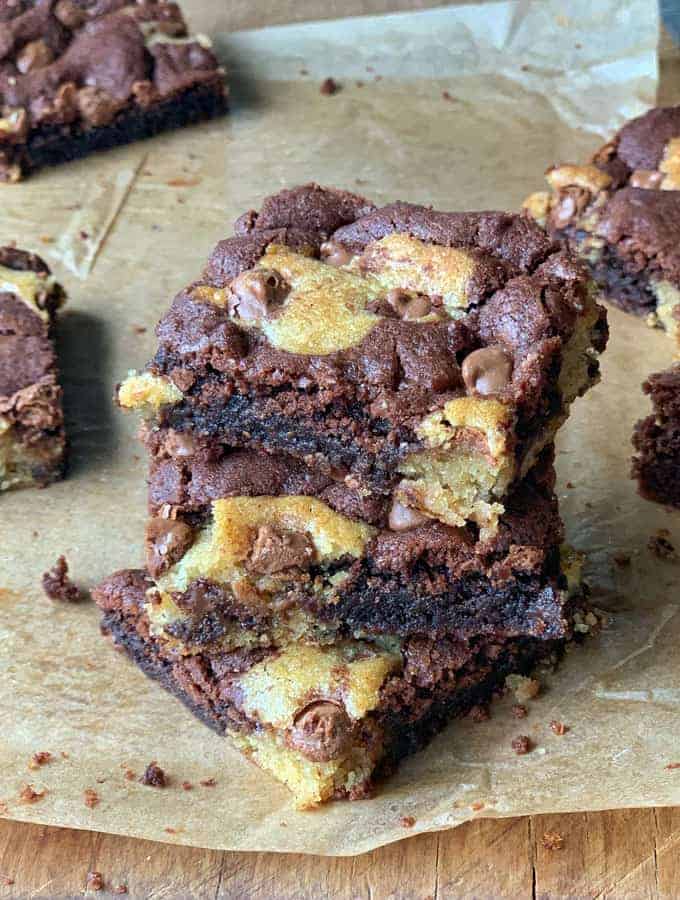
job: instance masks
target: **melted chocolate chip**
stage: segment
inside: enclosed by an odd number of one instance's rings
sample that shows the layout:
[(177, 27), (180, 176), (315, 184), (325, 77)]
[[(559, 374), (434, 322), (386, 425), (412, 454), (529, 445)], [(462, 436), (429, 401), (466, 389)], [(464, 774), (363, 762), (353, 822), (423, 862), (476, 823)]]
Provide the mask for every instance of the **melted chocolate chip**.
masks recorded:
[(259, 527), (250, 556), (246, 563), (246, 568), (256, 574), (265, 574), (269, 575), (284, 571), (293, 567), (307, 567), (314, 558), (315, 551), (313, 543), (306, 534), (297, 532), (280, 532), (271, 526), (265, 525)]
[(321, 259), (326, 263), (333, 266), (339, 267), (348, 265), (352, 260), (354, 255), (348, 249), (338, 242), (332, 241), (327, 241), (321, 244), (320, 251)]
[(243, 272), (231, 282), (228, 309), (230, 314), (247, 322), (253, 322), (267, 317), (272, 314), (273, 310), (281, 304), (288, 292), (288, 287), (279, 274), (273, 270), (262, 269)]
[(468, 391), (485, 396), (498, 393), (507, 387), (511, 380), (513, 364), (510, 356), (499, 346), (489, 346), (472, 352), (465, 358), (461, 369), (464, 381)]
[(48, 65), (53, 61), (54, 57), (53, 53), (49, 46), (42, 40), (35, 40), (26, 44), (19, 53), (16, 58), (16, 66), (20, 73), (24, 74), (35, 69), (44, 67)]
[(181, 521), (158, 518), (154, 518), (147, 524), (145, 540), (147, 567), (152, 577), (156, 578), (165, 571), (184, 555), (193, 542), (193, 532), (190, 526)]
[(318, 700), (309, 704), (296, 715), (289, 739), (290, 744), (302, 754), (313, 761), (322, 762), (339, 757), (348, 749), (352, 727), (348, 714), (340, 704), (329, 700)]
[(387, 302), (394, 311), (403, 319), (407, 321), (417, 319), (427, 315), (430, 313), (432, 306), (430, 299), (424, 295), (413, 295), (401, 289), (392, 289), (387, 293), (386, 298)]
[(81, 8), (72, 0), (58, 0), (53, 11), (55, 16), (62, 24), (68, 28), (73, 29), (80, 27), (87, 19), (85, 11)]
[(632, 172), (629, 182), (630, 186), (635, 188), (652, 189), (660, 188), (659, 187), (664, 177), (662, 173), (654, 170), (644, 170), (640, 169)]
[(428, 521), (428, 518), (417, 510), (407, 506), (395, 500), (390, 510), (388, 521), (389, 528), (393, 531), (404, 531), (409, 530), (423, 524)]

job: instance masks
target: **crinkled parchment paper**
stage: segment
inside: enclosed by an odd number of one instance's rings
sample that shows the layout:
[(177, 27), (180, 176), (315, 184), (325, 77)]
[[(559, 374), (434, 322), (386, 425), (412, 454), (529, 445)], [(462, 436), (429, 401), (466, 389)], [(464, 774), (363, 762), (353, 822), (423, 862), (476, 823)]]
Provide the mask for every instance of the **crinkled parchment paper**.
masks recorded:
[[(502, 3), (223, 36), (217, 44), (233, 70), (234, 110), (229, 119), (43, 174), (28, 183), (3, 189), (2, 238), (48, 253), (72, 297), (59, 331), (72, 453), (69, 479), (44, 491), (26, 491), (0, 497), (0, 796), (9, 817), (216, 848), (290, 850), (330, 854), (358, 853), (413, 832), (450, 827), (473, 817), (680, 803), (680, 771), (666, 766), (680, 760), (677, 742), (680, 702), (678, 565), (652, 557), (646, 543), (656, 528), (670, 528), (680, 547), (680, 519), (638, 498), (628, 477), (631, 426), (648, 408), (638, 387), (646, 373), (670, 361), (670, 342), (637, 320), (611, 312), (612, 336), (601, 385), (579, 402), (560, 439), (558, 462), (563, 510), (571, 542), (590, 555), (589, 574), (599, 606), (613, 613), (610, 627), (569, 654), (520, 723), (510, 715), (510, 697), (496, 705), (490, 722), (456, 722), (424, 752), (406, 762), (373, 800), (296, 814), (287, 791), (254, 768), (101, 640), (94, 607), (53, 605), (40, 593), (40, 574), (65, 552), (75, 578), (89, 587), (114, 569), (140, 562), (145, 502), (145, 463), (134, 437), (137, 423), (110, 403), (115, 381), (154, 352), (153, 326), (176, 290), (195, 277), (214, 242), (229, 233), (232, 219), (272, 190), (311, 179), (359, 190), (381, 203), (399, 197), (445, 208), (516, 208), (527, 192), (541, 187), (543, 169), (554, 160), (581, 159), (614, 127), (652, 102), (656, 85), (656, 17), (654, 0)], [(170, 774), (171, 786), (157, 791), (124, 777), (125, 766), (139, 774), (153, 758)], [(530, 735), (537, 749), (519, 758), (509, 746), (517, 733)], [(186, 1), (199, 24), (216, 19), (213, 4)], [(41, 801), (26, 806), (18, 799), (23, 782), (47, 792)], [(45, 750), (55, 759), (35, 772), (26, 767), (32, 753)], [(336, 96), (321, 96), (318, 83), (330, 75), (343, 84)], [(83, 801), (84, 789), (96, 789), (101, 803), (90, 810)], [(554, 718), (569, 725), (568, 733), (557, 737), (548, 726)], [(614, 555), (631, 554), (629, 567), (617, 566)], [(399, 822), (406, 815), (417, 821), (408, 833)]]

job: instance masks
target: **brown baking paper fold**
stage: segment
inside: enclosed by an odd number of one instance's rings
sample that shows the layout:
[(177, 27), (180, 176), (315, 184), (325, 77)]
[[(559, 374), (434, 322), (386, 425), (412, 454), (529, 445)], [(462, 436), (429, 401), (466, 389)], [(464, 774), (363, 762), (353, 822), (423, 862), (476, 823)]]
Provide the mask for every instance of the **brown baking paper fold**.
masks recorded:
[[(486, 5), (249, 33), (217, 39), (232, 68), (235, 103), (231, 118), (49, 172), (3, 191), (2, 238), (49, 254), (71, 297), (58, 330), (72, 455), (69, 479), (44, 491), (30, 490), (0, 497), (0, 797), (10, 818), (215, 848), (355, 854), (419, 831), (447, 828), (476, 817), (680, 803), (678, 727), (680, 707), (680, 565), (651, 555), (647, 540), (658, 528), (668, 528), (680, 547), (680, 517), (639, 499), (628, 476), (632, 424), (648, 410), (639, 382), (671, 360), (671, 342), (639, 321), (611, 311), (612, 337), (599, 386), (578, 403), (559, 440), (560, 495), (570, 541), (589, 555), (588, 574), (598, 606), (610, 613), (608, 628), (571, 651), (557, 673), (541, 675), (544, 688), (521, 723), (510, 715), (511, 697), (496, 704), (489, 722), (456, 721), (423, 752), (407, 761), (372, 801), (334, 804), (313, 812), (294, 812), (288, 792), (245, 760), (101, 639), (94, 605), (53, 605), (41, 594), (40, 575), (64, 552), (76, 580), (90, 587), (115, 569), (140, 563), (145, 508), (145, 461), (134, 436), (138, 424), (111, 403), (115, 381), (153, 355), (153, 327), (176, 291), (195, 277), (214, 243), (228, 234), (234, 217), (282, 186), (313, 180), (361, 191), (378, 202), (399, 198), (432, 203), (441, 209), (516, 208), (526, 193), (542, 187), (542, 171), (553, 161), (584, 158), (612, 128), (653, 101), (656, 79), (656, 15), (653, 0), (572, 4), (568, 18), (559, 2)], [(138, 775), (155, 759), (171, 779), (166, 789), (153, 789), (125, 777), (126, 767)], [(515, 756), (510, 743), (519, 732), (530, 736), (536, 748), (527, 756)], [(199, 23), (215, 15), (212, 4), (186, 1)], [(321, 96), (318, 82), (330, 75), (343, 85), (338, 95)], [(47, 794), (33, 805), (20, 802), (23, 783)], [(27, 766), (36, 751), (50, 751), (54, 760), (35, 771)], [(101, 802), (89, 809), (82, 793), (93, 788)], [(552, 733), (551, 719), (569, 726), (563, 737)], [(631, 555), (628, 568), (614, 562), (619, 554)]]

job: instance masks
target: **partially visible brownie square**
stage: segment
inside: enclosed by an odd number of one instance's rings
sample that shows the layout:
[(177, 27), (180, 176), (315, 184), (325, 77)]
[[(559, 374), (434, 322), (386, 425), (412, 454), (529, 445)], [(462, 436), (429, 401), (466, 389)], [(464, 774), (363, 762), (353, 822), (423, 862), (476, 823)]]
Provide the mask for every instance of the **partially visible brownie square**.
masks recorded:
[(210, 42), (204, 36), (190, 37), (179, 6), (172, 2), (148, 0), (20, 0), (0, 4), (0, 94), (3, 102), (0, 123), (0, 180), (14, 182), (35, 169), (81, 157), (90, 153), (154, 135), (159, 132), (223, 114), (227, 107), (224, 74), (210, 48)]
[(635, 428), (633, 439), (636, 455), (633, 460), (633, 477), (637, 479), (641, 495), (647, 499), (666, 505), (680, 508), (680, 362), (667, 370), (650, 376), (642, 387), (652, 400), (653, 414), (639, 422)]
[(559, 165), (549, 170), (546, 175), (551, 191), (534, 193), (524, 202), (527, 212), (556, 236), (567, 239), (589, 265), (606, 298), (627, 312), (648, 316), (650, 325), (660, 325), (673, 334), (678, 333), (678, 322), (673, 313), (680, 305), (680, 111), (679, 107), (653, 109), (628, 123), (584, 165)]
[(1, 247), (0, 252), (0, 490), (35, 484), (43, 486), (61, 477), (63, 471), (65, 442), (62, 407), (62, 392), (58, 379), (57, 361), (52, 340), (52, 328), (56, 312), (64, 300), (64, 292), (51, 276), (49, 268), (39, 256), (10, 247)]

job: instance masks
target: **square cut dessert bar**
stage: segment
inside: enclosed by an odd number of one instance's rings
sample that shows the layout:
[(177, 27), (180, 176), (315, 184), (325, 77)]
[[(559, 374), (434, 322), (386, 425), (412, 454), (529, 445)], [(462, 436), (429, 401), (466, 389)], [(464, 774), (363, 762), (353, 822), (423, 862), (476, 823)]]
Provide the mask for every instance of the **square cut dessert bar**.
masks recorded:
[[(152, 583), (141, 569), (116, 572), (93, 592), (103, 614), (102, 627), (148, 676), (156, 679), (218, 733), (228, 734), (239, 751), (290, 788), (298, 808), (307, 808), (331, 799), (368, 797), (377, 779), (389, 773), (400, 759), (424, 746), (448, 721), (486, 703), (503, 688), (507, 676), (527, 674), (540, 661), (556, 661), (564, 646), (564, 639), (478, 637), (464, 642), (448, 636), (435, 640), (422, 635), (376, 642), (349, 639), (326, 646), (294, 642), (281, 645), (244, 647), (229, 651), (216, 646), (199, 648), (173, 644), (155, 634), (147, 615), (146, 597)], [(569, 566), (573, 593), (579, 593), (578, 563)]]
[[(218, 457), (197, 448), (190, 457), (155, 459), (150, 471), (150, 517), (146, 533), (146, 561), (154, 586), (149, 588), (145, 610), (154, 635), (195, 647), (216, 646), (230, 651), (245, 646), (263, 646), (299, 639), (323, 644), (346, 638), (382, 639), (415, 634), (463, 639), (479, 635), (501, 638), (520, 635), (559, 639), (569, 631), (570, 595), (561, 564), (562, 528), (554, 492), (553, 450), (549, 446), (524, 480), (509, 492), (495, 534), (482, 539), (475, 524), (454, 527), (430, 518), (397, 530), (388, 520), (389, 498), (380, 511), (369, 506), (370, 517), (345, 485), (289, 456), (253, 450), (229, 451)], [(159, 429), (156, 439), (173, 448), (176, 435)]]
[(529, 214), (557, 237), (566, 239), (588, 264), (605, 297), (625, 311), (647, 316), (650, 324), (662, 326), (672, 334), (678, 334), (678, 318), (674, 314), (680, 307), (680, 107), (656, 108), (629, 122), (584, 165), (563, 164), (549, 169), (546, 175), (551, 191), (532, 194), (524, 203)]
[(54, 280), (47, 265), (36, 255), (8, 246), (0, 248), (0, 491), (34, 484), (43, 486), (61, 477), (64, 465), (65, 439), (62, 406), (62, 392), (58, 379), (57, 361), (52, 340), (52, 331), (56, 312), (65, 300), (64, 291)]
[(633, 477), (637, 479), (641, 495), (647, 499), (672, 507), (680, 508), (680, 362), (676, 362), (673, 366), (662, 372), (651, 375), (643, 386), (644, 392), (650, 396), (654, 413), (637, 423), (634, 431), (633, 442), (636, 453), (633, 459)]
[(397, 530), (425, 517), (458, 528), (472, 521), (485, 534), (494, 534), (510, 487), (524, 477), (567, 416), (570, 402), (598, 379), (597, 353), (606, 345), (606, 319), (585, 269), (529, 219), (504, 213), (446, 213), (400, 202), (378, 210), (362, 197), (309, 184), (268, 198), (259, 212), (249, 211), (236, 222), (235, 235), (217, 245), (201, 277), (178, 295), (157, 328), (158, 352), (144, 373), (129, 375), (117, 395), (122, 407), (145, 409), (150, 429), (169, 428), (183, 440), (289, 455), (320, 471), (367, 503), (392, 498), (391, 516)]
[(225, 113), (227, 105), (224, 75), (204, 36), (190, 37), (177, 3), (152, 0), (15, 0), (0, 4), (0, 92), (3, 104), (0, 119), (0, 180), (14, 182), (35, 169), (69, 160)]

